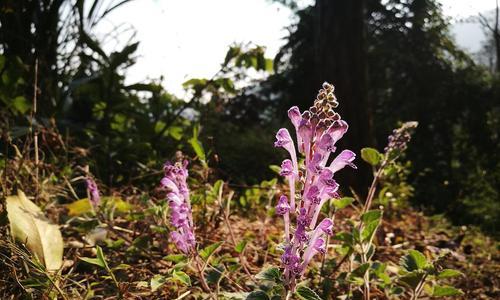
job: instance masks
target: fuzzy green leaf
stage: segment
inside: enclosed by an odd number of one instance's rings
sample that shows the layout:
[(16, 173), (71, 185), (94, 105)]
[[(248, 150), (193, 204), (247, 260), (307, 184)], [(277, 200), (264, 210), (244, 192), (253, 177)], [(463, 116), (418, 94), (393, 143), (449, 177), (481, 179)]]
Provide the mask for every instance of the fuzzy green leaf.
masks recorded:
[(165, 284), (166, 280), (167, 279), (163, 276), (159, 274), (156, 275), (152, 277), (154, 278), (151, 278), (150, 283), (151, 290), (154, 292), (163, 285)]
[(364, 148), (362, 149), (361, 150), (361, 155), (362, 159), (368, 163), (373, 166), (375, 166), (379, 164), (383, 157), (376, 149), (372, 148)]
[(353, 203), (355, 199), (351, 197), (344, 197), (340, 199), (336, 199), (332, 201), (334, 206), (338, 210), (342, 209), (346, 207), (352, 203)]
[(444, 269), (443, 271), (439, 272), (440, 273), (436, 276), (440, 279), (449, 278), (459, 276), (463, 276), (464, 274), (457, 270), (451, 269)]
[(380, 210), (371, 210), (365, 213), (361, 216), (361, 221), (362, 219), (363, 223), (367, 224), (374, 221), (378, 221), (381, 219), (382, 215), (382, 211)]
[(303, 285), (299, 285), (297, 288), (295, 293), (298, 297), (299, 298), (303, 300), (322, 300), (313, 290)]
[(216, 242), (206, 247), (199, 252), (200, 256), (205, 260), (207, 260), (220, 246), (224, 243), (222, 242)]
[(416, 250), (409, 250), (407, 255), (403, 256), (400, 261), (400, 265), (405, 271), (410, 272), (416, 271), (419, 270), (423, 270), (427, 265), (428, 264), (425, 255), (420, 252)]
[(162, 259), (176, 263), (178, 263), (182, 261), (184, 261), (188, 258), (185, 255), (181, 254), (171, 254), (166, 256)]
[(178, 271), (174, 270), (171, 277), (187, 286), (191, 286), (191, 282), (190, 278), (186, 273), (182, 271)]
[(272, 268), (268, 268), (262, 271), (258, 274), (256, 276), (257, 279), (271, 281), (278, 283), (281, 282), (281, 273), (279, 269), (274, 267), (270, 267)]
[(248, 294), (248, 295), (246, 298), (246, 300), (269, 300), (269, 296), (263, 291), (259, 290), (258, 291), (254, 291)]
[(432, 296), (437, 297), (453, 296), (462, 295), (463, 293), (462, 291), (453, 287), (449, 286), (442, 286), (436, 285), (435, 287), (434, 285), (432, 292)]

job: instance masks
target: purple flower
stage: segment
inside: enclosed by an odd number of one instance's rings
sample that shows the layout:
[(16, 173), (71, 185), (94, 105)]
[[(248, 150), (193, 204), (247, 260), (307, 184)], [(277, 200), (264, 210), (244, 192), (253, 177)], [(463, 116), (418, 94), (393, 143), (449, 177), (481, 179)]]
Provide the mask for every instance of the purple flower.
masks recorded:
[(319, 198), (320, 192), (318, 186), (314, 185), (310, 187), (306, 195), (306, 199), (316, 204), (319, 204), (321, 199)]
[(358, 168), (351, 162), (356, 158), (356, 154), (353, 152), (349, 150), (343, 150), (332, 162), (329, 167), (330, 170), (334, 173), (342, 169), (347, 165), (355, 169)]
[(90, 201), (94, 209), (98, 207), (100, 203), (100, 196), (98, 188), (96, 183), (92, 178), (88, 177), (86, 179), (86, 184), (88, 192), (90, 197)]
[(164, 176), (160, 182), (161, 186), (168, 191), (167, 198), (169, 202), (170, 214), (170, 222), (176, 229), (170, 233), (170, 238), (179, 250), (186, 254), (194, 254), (195, 247), (196, 245), (194, 233), (194, 227), (191, 210), (189, 194), (189, 189), (186, 182), (188, 175), (187, 166), (188, 162), (186, 161), (173, 163), (167, 162), (164, 166)]
[(302, 117), (299, 108), (296, 106), (292, 106), (288, 111), (288, 115), (292, 123), (296, 129), (298, 128), (302, 119)]
[(282, 162), (281, 167), (280, 176), (287, 176), (294, 175), (294, 171), (293, 169), (294, 167), (292, 162), (290, 159), (286, 159)]
[(331, 219), (327, 218), (326, 218), (322, 220), (318, 226), (318, 229), (327, 234), (328, 235), (332, 235), (333, 233), (333, 222)]
[[(324, 83), (311, 107), (301, 113), (297, 106), (288, 109), (288, 116), (296, 131), (296, 141), (299, 152), (305, 156), (304, 165), (300, 167), (303, 171), (299, 173), (299, 166), (294, 142), (287, 129), (282, 128), (277, 132), (275, 146), (284, 148), (289, 153), (290, 157), (282, 162), (280, 174), (289, 182), (290, 197), (281, 196), (276, 207), (276, 214), (283, 215), (285, 226), (285, 252), (282, 257), (284, 268), (284, 277), (287, 288), (293, 290), (296, 285), (296, 280), (300, 278), (315, 253), (326, 253), (326, 243), (323, 236), (333, 234), (333, 220), (328, 218), (320, 219), (322, 205), (332, 198), (338, 198), (339, 186), (334, 177), (335, 173), (346, 166), (356, 168), (353, 162), (356, 156), (351, 150), (343, 150), (328, 164), (330, 155), (336, 151), (336, 144), (348, 130), (348, 125), (334, 110), (338, 105), (332, 84)], [(295, 231), (290, 233), (290, 222), (294, 218), (296, 222)], [(299, 181), (301, 189), (296, 194), (296, 185)], [(319, 219), (319, 225), (315, 226)]]
[(288, 202), (288, 198), (286, 196), (282, 195), (279, 200), (278, 204), (276, 207), (276, 213), (279, 215), (283, 215), (289, 212), (290, 210), (290, 206)]

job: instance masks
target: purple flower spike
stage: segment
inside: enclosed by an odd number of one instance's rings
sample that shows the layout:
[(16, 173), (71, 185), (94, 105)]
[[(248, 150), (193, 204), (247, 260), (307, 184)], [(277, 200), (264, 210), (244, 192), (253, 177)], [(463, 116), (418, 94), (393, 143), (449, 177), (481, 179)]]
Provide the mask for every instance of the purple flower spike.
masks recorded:
[(176, 231), (172, 231), (170, 234), (170, 238), (171, 240), (176, 246), (179, 250), (185, 253), (187, 253), (190, 251), (188, 242), (185, 237), (180, 234), (180, 233)]
[[(280, 174), (288, 181), (290, 194), (288, 202), (286, 197), (281, 197), (276, 208), (277, 214), (283, 215), (285, 227), (285, 252), (282, 257), (282, 261), (284, 269), (284, 282), (288, 290), (294, 291), (297, 282), (305, 271), (308, 264), (316, 253), (326, 253), (326, 240), (325, 236), (333, 234), (333, 220), (329, 218), (321, 219), (321, 207), (330, 199), (339, 197), (339, 186), (334, 177), (335, 173), (346, 166), (357, 168), (353, 163), (356, 156), (351, 150), (344, 150), (328, 165), (330, 154), (336, 151), (336, 144), (348, 130), (348, 125), (334, 109), (339, 105), (333, 92), (335, 88), (330, 83), (324, 83), (311, 107), (301, 113), (297, 106), (288, 109), (288, 116), (296, 130), (296, 143), (299, 152), (306, 156), (303, 165), (299, 166), (295, 145), (288, 131), (283, 128), (277, 132), (275, 146), (284, 148), (290, 153), (290, 158), (282, 162)], [(290, 226), (290, 220), (296, 220), (296, 227)], [(297, 186), (302, 187), (296, 193)], [(294, 231), (290, 232), (291, 227)]]
[(161, 186), (168, 191), (167, 198), (169, 202), (170, 214), (170, 223), (174, 226), (176, 230), (170, 233), (170, 238), (179, 250), (186, 254), (190, 255), (194, 254), (195, 247), (196, 245), (194, 233), (194, 227), (191, 210), (189, 194), (189, 189), (186, 182), (188, 175), (187, 166), (188, 162), (186, 161), (173, 163), (167, 162), (164, 166), (164, 171), (165, 175), (161, 180)]
[(98, 207), (100, 203), (100, 196), (98, 188), (96, 183), (92, 178), (88, 177), (87, 176), (86, 181), (87, 189), (90, 197), (90, 201), (94, 209)]

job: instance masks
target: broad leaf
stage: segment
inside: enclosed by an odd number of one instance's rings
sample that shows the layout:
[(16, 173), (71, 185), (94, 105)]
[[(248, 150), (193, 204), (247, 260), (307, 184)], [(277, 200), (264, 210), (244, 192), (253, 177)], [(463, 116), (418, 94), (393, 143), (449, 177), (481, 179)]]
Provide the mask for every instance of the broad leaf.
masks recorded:
[(379, 225), (379, 220), (375, 220), (370, 222), (364, 226), (362, 231), (361, 233), (361, 237), (362, 241), (366, 242), (371, 240), (377, 229)]
[(457, 270), (451, 269), (444, 269), (443, 271), (439, 272), (440, 273), (436, 276), (440, 279), (449, 278), (459, 276), (463, 276), (464, 274)]
[(410, 272), (419, 270), (423, 270), (426, 266), (427, 264), (427, 260), (425, 256), (420, 252), (416, 250), (409, 250), (407, 255), (403, 256), (400, 261), (400, 265), (405, 271)]
[(377, 221), (381, 219), (382, 215), (382, 211), (380, 210), (371, 210), (365, 213), (361, 216), (361, 221), (362, 219), (363, 223), (367, 224), (373, 221)]
[(154, 292), (155, 291), (163, 285), (165, 284), (166, 280), (167, 279), (163, 276), (159, 274), (158, 274), (151, 278), (150, 283), (151, 290)]
[(436, 297), (455, 296), (462, 295), (463, 293), (462, 291), (453, 287), (449, 286), (441, 286), (437, 285), (433, 287), (432, 296)]
[(205, 260), (206, 260), (221, 246), (223, 242), (216, 242), (206, 247), (199, 252), (200, 256)]
[(178, 271), (174, 270), (172, 274), (172, 278), (173, 278), (187, 286), (191, 286), (191, 282), (190, 278), (186, 273), (182, 271)]
[(415, 290), (420, 282), (424, 276), (424, 272), (418, 271), (414, 271), (404, 275), (399, 278), (399, 281), (405, 284), (411, 288), (413, 290)]
[(254, 291), (248, 294), (246, 298), (246, 300), (269, 300), (269, 296), (263, 291), (259, 290), (258, 291)]
[(298, 297), (299, 298), (303, 300), (321, 300), (321, 299), (314, 291), (307, 287), (303, 285), (299, 285), (297, 288), (295, 293)]
[(272, 268), (268, 268), (262, 271), (258, 274), (256, 276), (257, 279), (271, 281), (278, 283), (281, 282), (281, 273), (279, 269), (274, 267), (270, 267)]
[(361, 155), (362, 159), (368, 163), (373, 166), (375, 166), (379, 164), (383, 157), (376, 149), (372, 148), (364, 148), (362, 149), (361, 150)]
[[(102, 205), (109, 209), (113, 208), (118, 212), (123, 213), (131, 211), (134, 208), (131, 204), (118, 197), (106, 196), (101, 197)], [(92, 206), (88, 198), (84, 198), (79, 200), (78, 200), (66, 205), (68, 212), (68, 216), (76, 216), (92, 212)]]
[(20, 189), (17, 196), (9, 196), (6, 200), (6, 208), (10, 225), (11, 234), (14, 239), (26, 244), (27, 248), (39, 259), (49, 271), (59, 270), (62, 265), (63, 249), (63, 241), (61, 233), (58, 226), (50, 223), (38, 206), (29, 200)]
[(171, 254), (166, 256), (162, 259), (176, 263), (178, 263), (182, 261), (184, 261), (188, 258), (185, 255), (181, 254)]
[(344, 197), (340, 199), (337, 199), (333, 200), (333, 204), (337, 210), (338, 210), (342, 209), (346, 207), (352, 203), (353, 203), (355, 199), (351, 197)]

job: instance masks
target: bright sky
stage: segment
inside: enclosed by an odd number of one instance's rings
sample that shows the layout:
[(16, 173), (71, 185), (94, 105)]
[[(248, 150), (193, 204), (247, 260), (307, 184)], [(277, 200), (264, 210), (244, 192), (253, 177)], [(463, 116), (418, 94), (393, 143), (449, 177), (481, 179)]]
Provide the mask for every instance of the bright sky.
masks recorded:
[[(267, 47), (267, 57), (274, 57), (280, 47), (287, 32), (285, 28), (291, 23), (292, 14), (289, 10), (277, 4), (272, 4), (266, 0), (135, 0), (125, 5), (110, 15), (106, 21), (98, 27), (98, 32), (107, 33), (112, 27), (128, 23), (136, 29), (134, 40), (140, 41), (137, 64), (130, 69), (127, 75), (127, 83), (143, 81), (147, 78), (158, 78), (163, 75), (164, 79), (163, 83), (167, 90), (179, 96), (185, 95), (181, 84), (189, 78), (198, 77), (210, 77), (218, 70), (228, 48), (234, 42), (250, 42)], [(453, 17), (465, 17), (495, 8), (495, 0), (440, 0), (446, 15)], [(481, 39), (481, 32), (477, 32), (478, 28), (470, 28), (466, 25), (457, 37), (458, 43), (474, 52)], [(115, 49), (116, 43), (111, 42), (107, 44), (107, 49)], [(302, 3), (309, 3), (313, 0), (303, 0)]]

